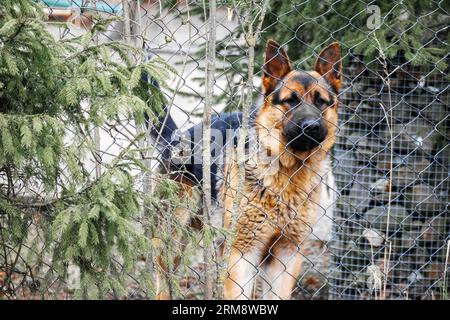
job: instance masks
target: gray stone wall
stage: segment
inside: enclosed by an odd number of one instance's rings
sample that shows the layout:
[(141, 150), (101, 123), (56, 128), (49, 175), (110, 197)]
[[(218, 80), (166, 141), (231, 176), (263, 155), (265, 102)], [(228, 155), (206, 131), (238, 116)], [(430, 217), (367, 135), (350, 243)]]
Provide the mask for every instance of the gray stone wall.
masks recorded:
[(389, 87), (382, 83), (383, 69), (375, 63), (367, 65), (357, 61), (360, 57), (353, 57), (348, 65), (343, 93), (341, 95), (340, 122), (338, 138), (334, 151), (333, 168), (338, 189), (340, 193), (335, 214), (331, 246), (332, 262), (330, 290), (332, 298), (361, 299), (379, 297), (386, 285), (386, 299), (428, 299), (445, 298), (444, 271), (449, 268), (446, 264), (450, 225), (449, 202), (449, 163), (450, 159), (449, 134), (449, 82), (445, 74), (432, 69), (420, 68), (405, 64), (394, 63), (389, 72), (399, 65), (396, 71), (391, 74)]

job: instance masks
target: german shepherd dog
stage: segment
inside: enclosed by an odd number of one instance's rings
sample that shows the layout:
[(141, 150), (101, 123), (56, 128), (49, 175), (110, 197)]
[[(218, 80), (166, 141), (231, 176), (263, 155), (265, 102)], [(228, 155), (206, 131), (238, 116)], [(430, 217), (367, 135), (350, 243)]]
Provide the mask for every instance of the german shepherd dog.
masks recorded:
[[(338, 117), (337, 112), (338, 104), (337, 95), (341, 85), (342, 71), (340, 44), (334, 41), (320, 53), (312, 71), (294, 70), (285, 49), (273, 40), (268, 40), (266, 49), (262, 80), (264, 103), (257, 107), (252, 125), (259, 145), (272, 161), (246, 161), (244, 183), (241, 187), (242, 199), (237, 207), (235, 233), (228, 262), (228, 275), (224, 284), (224, 299), (251, 299), (256, 277), (261, 276), (264, 284), (262, 299), (289, 299), (295, 287), (300, 271), (302, 260), (300, 246), (310, 231), (319, 209), (321, 184), (328, 155), (334, 143)], [(238, 191), (238, 165), (232, 160), (224, 163), (231, 163), (223, 180), (229, 181), (228, 185), (217, 180), (218, 164), (211, 166), (213, 197), (223, 202), (225, 228), (229, 225), (233, 201)], [(164, 122), (160, 118), (152, 132), (162, 135), (165, 140), (163, 157), (168, 164), (169, 170), (180, 169), (179, 165), (174, 164), (171, 155), (179, 142), (169, 137), (178, 128), (168, 113)], [(223, 131), (230, 129), (238, 130), (243, 119), (240, 113), (220, 114), (212, 120), (212, 129)], [(199, 184), (202, 178), (201, 161), (184, 166), (183, 179), (190, 181), (189, 185)], [(189, 135), (192, 145), (202, 144), (195, 136)], [(228, 135), (223, 134), (222, 145), (226, 145)], [(273, 161), (277, 165), (273, 171)], [(230, 157), (237, 157), (232, 153)]]

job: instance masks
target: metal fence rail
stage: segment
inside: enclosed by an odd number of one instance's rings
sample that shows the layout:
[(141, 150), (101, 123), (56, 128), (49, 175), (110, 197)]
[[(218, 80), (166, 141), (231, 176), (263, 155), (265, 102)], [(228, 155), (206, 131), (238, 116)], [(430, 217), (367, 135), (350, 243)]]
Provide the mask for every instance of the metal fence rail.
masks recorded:
[[(359, 1), (349, 12), (349, 1), (328, 1), (320, 4), (314, 1), (218, 1), (214, 15), (216, 28), (207, 28), (212, 19), (202, 1), (61, 1), (41, 1), (50, 19), (48, 27), (55, 37), (63, 39), (82, 34), (92, 26), (93, 16), (98, 14), (105, 18), (116, 16), (123, 19), (113, 22), (98, 41), (125, 41), (147, 51), (148, 59), (163, 58), (177, 74), (164, 92), (167, 110), (183, 133), (200, 124), (205, 110), (212, 112), (213, 126), (221, 112), (244, 111), (244, 116), (238, 122), (249, 120), (251, 130), (259, 107), (264, 103), (261, 86), (266, 40), (273, 38), (286, 48), (296, 69), (311, 70), (322, 48), (334, 41), (340, 41), (343, 67), (342, 87), (336, 97), (339, 101), (336, 142), (329, 156), (329, 167), (319, 179), (322, 191), (315, 219), (305, 223), (306, 232), (303, 240), (297, 244), (304, 259), (292, 293), (292, 299), (448, 299), (449, 280), (450, 217), (448, 205), (450, 197), (449, 160), (450, 106), (448, 37), (449, 11), (440, 0), (426, 5), (419, 1), (401, 1), (395, 4)], [(228, 258), (233, 231), (224, 228), (225, 205), (219, 193), (206, 214), (201, 182), (191, 189), (191, 183), (180, 183), (180, 176), (162, 169), (167, 163), (167, 149), (160, 146), (166, 138), (150, 136), (151, 127), (138, 127), (132, 120), (121, 119), (97, 129), (97, 160), (106, 164), (141, 133), (146, 137), (138, 142), (149, 149), (142, 154), (142, 161), (149, 170), (135, 172), (137, 190), (142, 193), (141, 214), (135, 225), (150, 241), (151, 251), (127, 271), (119, 259), (108, 275), (125, 281), (126, 292), (109, 291), (104, 298), (127, 299), (179, 298), (183, 299), (222, 298), (223, 283), (227, 276)], [(14, 276), (17, 298), (73, 298), (77, 296), (79, 267), (75, 260), (64, 273), (53, 269), (50, 256), (31, 264), (33, 272), (23, 265)], [(236, 190), (225, 180), (230, 159), (213, 153), (212, 182), (234, 192), (234, 197), (250, 197), (239, 186)], [(251, 298), (267, 298), (274, 285), (267, 282), (263, 269), (254, 265), (256, 282)], [(214, 34), (216, 38), (212, 96), (208, 96), (206, 77), (208, 70), (206, 50)], [(36, 247), (43, 232), (35, 220), (28, 225), (29, 241), (23, 245), (38, 256), (42, 248)], [(179, 147), (169, 151), (172, 160), (191, 160), (191, 145), (185, 154)], [(92, 177), (96, 176), (96, 159), (90, 157), (87, 161)], [(239, 144), (237, 136), (221, 147), (234, 150)], [(194, 147), (201, 166), (203, 139)], [(272, 247), (268, 249), (267, 259), (278, 259)], [(288, 269), (286, 263), (280, 260), (282, 273)], [(67, 22), (66, 26), (54, 25), (51, 21)], [(212, 102), (211, 109), (205, 109), (206, 100)], [(150, 115), (154, 123), (158, 115)], [(254, 132), (248, 131), (250, 142)]]

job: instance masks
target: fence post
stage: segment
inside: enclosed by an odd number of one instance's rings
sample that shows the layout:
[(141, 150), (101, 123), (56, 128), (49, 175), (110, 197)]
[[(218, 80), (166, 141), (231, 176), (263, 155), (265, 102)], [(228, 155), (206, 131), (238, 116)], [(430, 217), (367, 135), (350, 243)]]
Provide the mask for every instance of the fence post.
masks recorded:
[(206, 77), (205, 100), (203, 115), (203, 144), (202, 148), (203, 166), (203, 203), (204, 235), (203, 239), (204, 251), (205, 275), (205, 289), (204, 298), (210, 300), (213, 296), (213, 278), (211, 272), (211, 266), (213, 250), (212, 249), (212, 243), (208, 243), (211, 237), (206, 235), (210, 226), (211, 198), (211, 178), (210, 174), (211, 164), (211, 153), (210, 149), (211, 135), (211, 109), (214, 90), (215, 74), (215, 61), (216, 39), (216, 0), (209, 0), (209, 19), (207, 36), (206, 51), (207, 64), (206, 69)]
[[(95, 174), (96, 180), (99, 180), (101, 176), (102, 172), (101, 167), (102, 162), (100, 141), (100, 130), (98, 126), (99, 125), (95, 125), (93, 129), (93, 137), (94, 147), (95, 149), (93, 155), (94, 155), (95, 165)], [(90, 3), (92, 7), (92, 9), (95, 13), (96, 8), (96, 4), (97, 0), (91, 0), (86, 2), (87, 8)], [(82, 292), (82, 298), (84, 299), (88, 299), (88, 293), (85, 287)], [(98, 45), (98, 35), (93, 38), (95, 45)]]
[[(256, 28), (253, 27), (253, 19), (252, 15), (248, 15), (248, 30), (246, 33), (246, 41), (248, 48), (248, 61), (247, 59), (248, 67), (247, 76), (248, 78), (245, 84), (246, 92), (245, 91), (246, 96), (242, 110), (242, 126), (240, 130), (239, 138), (237, 148), (237, 162), (239, 170), (239, 176), (238, 191), (237, 189), (233, 205), (233, 209), (230, 229), (233, 230), (237, 210), (240, 204), (242, 197), (242, 187), (245, 179), (245, 143), (248, 133), (250, 111), (253, 99), (254, 84), (253, 80), (254, 76), (255, 50), (255, 47), (259, 37), (269, 1), (265, 0), (262, 6), (258, 21)], [(252, 0), (252, 8), (254, 4)]]
[[(250, 112), (253, 101), (254, 80), (255, 47), (260, 35), (265, 15), (270, 1), (266, 0), (263, 2), (257, 23), (256, 28), (252, 27), (255, 20), (252, 15), (248, 15), (247, 22), (244, 21), (240, 24), (244, 25), (248, 23), (248, 29), (245, 33), (246, 41), (248, 48), (248, 56), (247, 63), (248, 67), (247, 74), (247, 80), (244, 85), (246, 89), (244, 93), (246, 95), (244, 101), (242, 108), (242, 125), (240, 129), (239, 138), (236, 150), (236, 162), (238, 169), (238, 182), (232, 208), (229, 230), (234, 230), (237, 218), (238, 209), (243, 197), (243, 187), (245, 179), (245, 145), (248, 133)], [(227, 239), (223, 256), (225, 259), (229, 256), (233, 240), (234, 239)], [(254, 6), (253, 0), (250, 7)]]
[[(102, 158), (100, 152), (100, 135), (99, 128), (100, 127), (96, 126), (93, 129), (93, 135), (95, 151), (94, 153), (95, 167), (96, 178), (97, 180), (100, 178), (101, 174), (101, 168)], [(95, 12), (97, 0), (90, 0), (89, 2), (88, 0), (86, 5), (91, 4), (94, 11)], [(93, 38), (95, 45), (98, 45), (98, 35)]]

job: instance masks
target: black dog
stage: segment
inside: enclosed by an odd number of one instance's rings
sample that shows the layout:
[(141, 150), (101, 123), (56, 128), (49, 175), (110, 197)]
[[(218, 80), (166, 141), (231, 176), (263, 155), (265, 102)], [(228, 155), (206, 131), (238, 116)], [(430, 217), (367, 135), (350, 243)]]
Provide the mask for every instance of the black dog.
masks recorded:
[[(159, 115), (154, 123), (150, 124), (148, 114), (146, 117), (148, 126), (151, 126), (150, 132), (154, 140), (158, 142), (157, 149), (159, 150), (165, 173), (175, 173), (190, 181), (195, 185), (201, 186), (203, 176), (202, 153), (202, 123), (197, 124), (182, 132), (179, 129), (168, 110), (167, 106), (163, 105), (163, 114)], [(222, 167), (221, 162), (223, 159), (223, 147), (228, 146), (231, 142), (236, 148), (238, 139), (238, 131), (242, 124), (242, 112), (235, 112), (231, 113), (221, 113), (212, 117), (211, 122), (211, 131), (215, 131), (219, 134), (211, 136), (211, 196), (216, 201), (220, 185), (220, 179)], [(251, 122), (256, 109), (253, 106), (251, 114), (250, 121)], [(151, 79), (151, 84), (159, 88), (158, 83)], [(147, 77), (144, 75), (143, 80), (146, 81)], [(248, 147), (248, 138), (245, 146)]]

